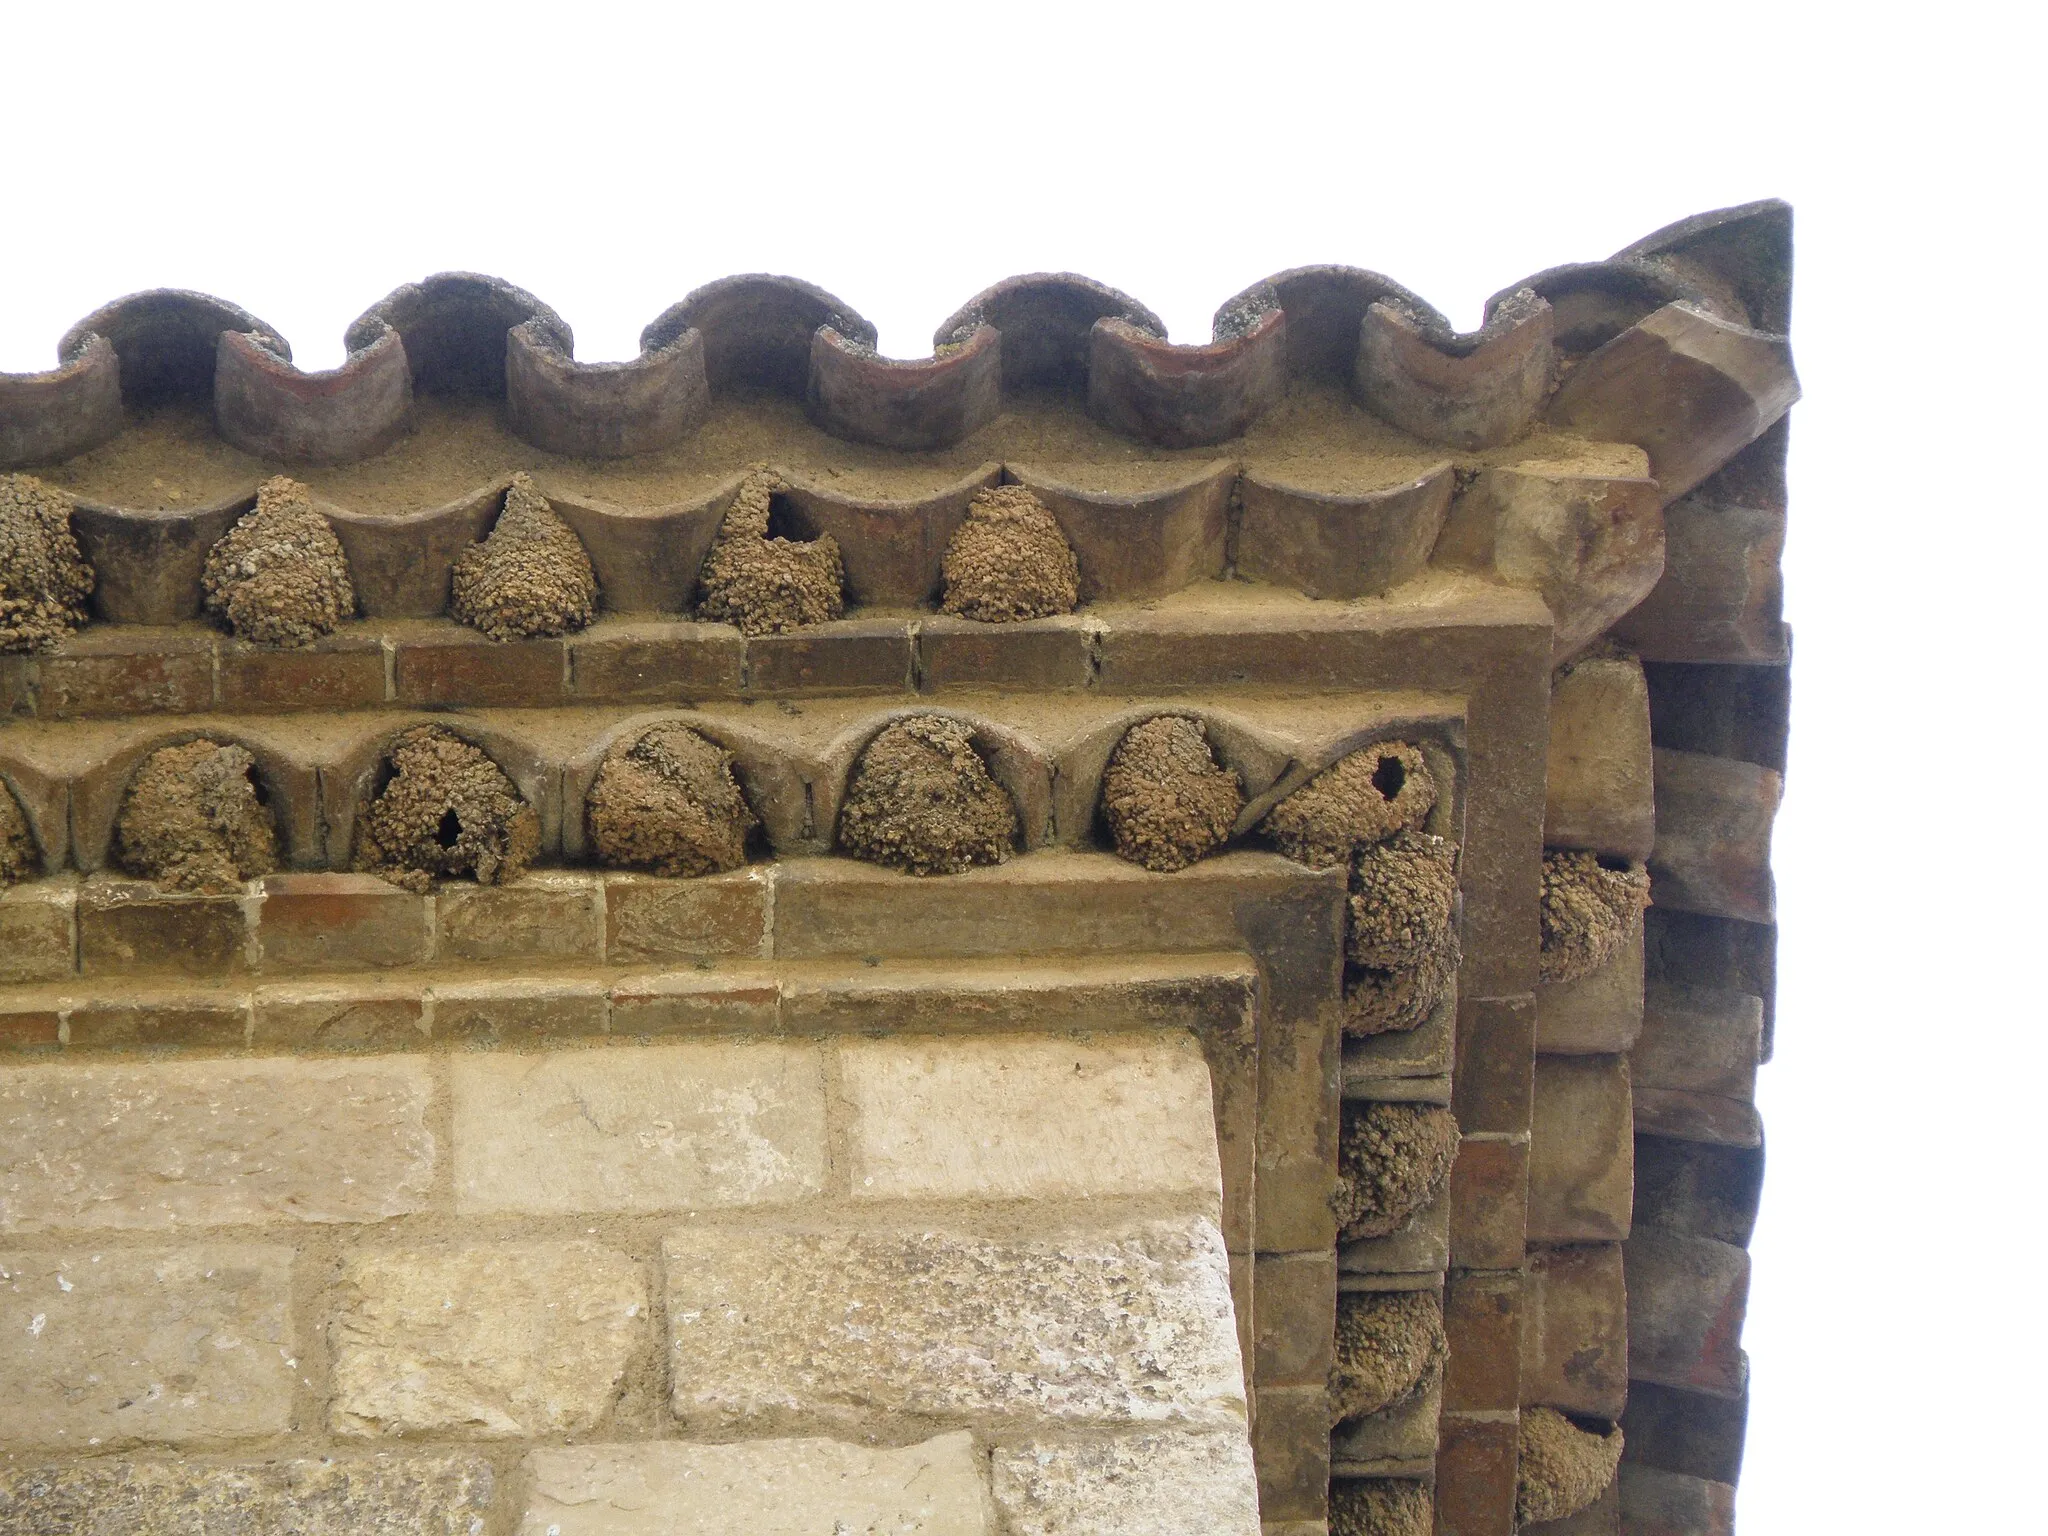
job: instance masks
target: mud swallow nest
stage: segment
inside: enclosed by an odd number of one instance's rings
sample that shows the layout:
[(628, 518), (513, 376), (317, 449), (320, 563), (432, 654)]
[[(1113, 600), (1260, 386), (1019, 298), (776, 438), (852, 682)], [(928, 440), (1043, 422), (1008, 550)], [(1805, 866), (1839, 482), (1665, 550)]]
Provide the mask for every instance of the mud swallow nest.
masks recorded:
[(1359, 849), (1352, 868), (1347, 948), (1350, 960), (1358, 965), (1387, 971), (1420, 966), (1438, 957), (1449, 940), (1455, 914), (1457, 844), (1423, 832), (1403, 831), (1383, 842)]
[(1346, 1294), (1339, 1297), (1333, 1365), (1328, 1389), (1331, 1421), (1335, 1423), (1381, 1413), (1428, 1389), (1439, 1378), (1448, 1352), (1441, 1307), (1433, 1292), (1417, 1290)]
[(1181, 870), (1227, 842), (1245, 800), (1238, 774), (1218, 764), (1203, 723), (1185, 716), (1157, 716), (1128, 730), (1110, 757), (1102, 784), (1102, 811), (1119, 855), (1152, 871)]
[(1462, 959), (1461, 945), (1455, 924), (1447, 931), (1444, 942), (1419, 963), (1405, 968), (1384, 969), (1347, 964), (1342, 1025), (1345, 1036), (1356, 1038), (1415, 1029), (1428, 1020), (1453, 984)]
[(1434, 1511), (1430, 1491), (1421, 1482), (1404, 1479), (1342, 1479), (1331, 1484), (1330, 1536), (1432, 1536)]
[(538, 818), (507, 775), (482, 750), (441, 728), (423, 725), (399, 736), (389, 754), (390, 777), (360, 813), (354, 867), (415, 891), (427, 891), (434, 879), (472, 875), (482, 885), (516, 880), (533, 858), (540, 842)]
[(34, 876), (37, 866), (37, 851), (26, 817), (10, 788), (0, 783), (0, 887)]
[(69, 502), (34, 477), (15, 474), (0, 475), (0, 652), (32, 652), (50, 649), (87, 619), (85, 604), (96, 582), (71, 530)]
[(1260, 830), (1286, 855), (1311, 867), (1328, 868), (1345, 862), (1357, 847), (1378, 843), (1402, 831), (1419, 830), (1437, 800), (1436, 786), (1419, 748), (1399, 741), (1382, 743), (1351, 752), (1274, 806), (1260, 824)]
[(703, 619), (730, 623), (749, 636), (788, 632), (840, 617), (844, 611), (844, 568), (839, 546), (829, 534), (807, 542), (769, 536), (772, 497), (784, 489), (781, 479), (757, 465), (743, 482), (700, 569), (698, 614)]
[(924, 714), (891, 723), (868, 744), (856, 764), (839, 819), (839, 845), (852, 856), (919, 874), (957, 873), (973, 865), (1001, 863), (1015, 848), (1020, 823), (1010, 795), (991, 776), (972, 743), (972, 728), (962, 721)]
[(734, 869), (746, 863), (748, 838), (759, 824), (731, 770), (732, 755), (684, 725), (666, 724), (652, 728), (631, 741), (615, 744), (603, 759), (587, 799), (587, 823), (600, 861), (616, 867), (646, 869), (668, 877), (692, 877)]
[(1552, 850), (1544, 855), (1540, 908), (1541, 942), (1539, 977), (1546, 983), (1570, 982), (1602, 968), (1640, 929), (1643, 912), (1650, 900), (1649, 874), (1639, 865), (1627, 864), (1615, 869), (1593, 853)]
[(1012, 622), (1071, 613), (1078, 602), (1078, 561), (1058, 523), (1037, 497), (1021, 485), (1006, 485), (978, 492), (950, 541), (942, 563), (942, 611), (981, 622)]
[(116, 824), (116, 852), (126, 872), (175, 889), (226, 890), (277, 869), (276, 823), (257, 783), (253, 756), (241, 746), (202, 739), (159, 749), (146, 758), (131, 781)]
[(455, 618), (495, 640), (558, 636), (587, 626), (595, 616), (599, 586), (588, 553), (574, 532), (560, 519), (526, 473), (513, 476), (501, 513), (488, 537), (464, 550), (453, 569), (451, 611)]
[(1459, 1142), (1458, 1126), (1449, 1109), (1425, 1104), (1369, 1102), (1345, 1105), (1341, 1135), (1336, 1213), (1344, 1242), (1380, 1237), (1399, 1230), (1436, 1199), (1446, 1185)]
[(1517, 1489), (1517, 1520), (1521, 1525), (1567, 1518), (1596, 1502), (1615, 1477), (1623, 1449), (1623, 1434), (1618, 1425), (1603, 1433), (1583, 1429), (1551, 1407), (1523, 1408), (1520, 1420), (1520, 1450)]
[(307, 487), (281, 476), (260, 485), (256, 503), (207, 554), (202, 577), (207, 612), (224, 620), (236, 636), (256, 644), (280, 647), (303, 647), (332, 632), (341, 620), (354, 614), (355, 596), (344, 551), (328, 522), (313, 508)]

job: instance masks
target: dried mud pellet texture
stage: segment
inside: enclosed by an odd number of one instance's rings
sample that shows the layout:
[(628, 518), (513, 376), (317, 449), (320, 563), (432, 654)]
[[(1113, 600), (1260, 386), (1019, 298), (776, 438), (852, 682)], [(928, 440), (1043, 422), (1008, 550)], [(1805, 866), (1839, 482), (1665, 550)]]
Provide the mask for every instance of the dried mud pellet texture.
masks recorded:
[(10, 789), (0, 783), (0, 887), (33, 877), (39, 866), (36, 846), (26, 817)]
[(1520, 1423), (1520, 1455), (1517, 1489), (1517, 1520), (1521, 1525), (1567, 1518), (1595, 1503), (1614, 1479), (1622, 1453), (1624, 1437), (1618, 1425), (1604, 1434), (1582, 1429), (1553, 1408), (1523, 1408)]
[(1346, 1294), (1339, 1297), (1335, 1339), (1335, 1355), (1329, 1383), (1330, 1417), (1333, 1424), (1386, 1411), (1433, 1385), (1440, 1375), (1448, 1352), (1441, 1307), (1433, 1292), (1416, 1290)]
[(759, 824), (731, 770), (731, 754), (684, 725), (655, 726), (631, 742), (617, 744), (605, 755), (587, 798), (587, 823), (599, 860), (610, 866), (648, 870), (667, 877), (694, 877), (738, 868), (746, 862), (748, 837)]
[(15, 474), (0, 475), (0, 652), (24, 653), (50, 649), (88, 618), (85, 604), (94, 587), (95, 575), (85, 560), (70, 527), (70, 502), (33, 477)]
[(146, 758), (131, 781), (116, 823), (116, 853), (127, 873), (179, 890), (224, 890), (277, 869), (277, 838), (273, 814), (259, 796), (251, 753), (237, 745), (200, 740), (158, 749)]
[(1010, 795), (994, 780), (972, 743), (972, 728), (964, 722), (940, 716), (913, 716), (887, 726), (867, 745), (855, 767), (839, 820), (839, 846), (855, 857), (922, 875), (956, 873), (973, 866), (1003, 862), (1014, 849), (1020, 823)]
[(1315, 868), (1329, 868), (1346, 861), (1357, 847), (1382, 841), (1403, 830), (1419, 830), (1436, 800), (1437, 789), (1421, 752), (1411, 744), (1388, 741), (1348, 754), (1275, 805), (1260, 824), (1260, 830), (1287, 856)]
[(482, 750), (441, 728), (428, 726), (411, 729), (399, 737), (390, 753), (391, 776), (361, 812), (354, 867), (412, 890), (425, 892), (435, 878), (471, 876), (484, 885), (516, 880), (533, 858), (539, 844), (539, 819), (508, 776)]
[(574, 532), (557, 516), (526, 474), (515, 475), (490, 536), (464, 550), (453, 569), (451, 611), (455, 618), (498, 641), (558, 636), (587, 626), (595, 616), (599, 586), (588, 553)]
[(1342, 1479), (1331, 1484), (1330, 1536), (1431, 1536), (1433, 1525), (1433, 1503), (1429, 1489), (1420, 1482), (1406, 1479)]
[(1183, 716), (1158, 716), (1130, 728), (1109, 758), (1102, 789), (1102, 811), (1119, 855), (1152, 871), (1176, 871), (1188, 866), (1227, 841), (1245, 800), (1238, 775), (1218, 764), (1201, 721)]
[(1359, 849), (1355, 857), (1350, 885), (1348, 951), (1354, 964), (1383, 971), (1419, 967), (1439, 955), (1449, 939), (1455, 915), (1457, 844), (1423, 832), (1403, 831), (1380, 843)]
[(1447, 1183), (1460, 1138), (1456, 1121), (1449, 1109), (1431, 1105), (1375, 1102), (1345, 1105), (1341, 1142), (1336, 1212), (1343, 1241), (1382, 1237), (1399, 1230), (1438, 1197)]
[(844, 567), (838, 544), (829, 534), (807, 542), (768, 537), (772, 496), (784, 488), (780, 478), (757, 466), (743, 482), (700, 569), (699, 618), (730, 623), (749, 636), (792, 631), (840, 617), (844, 611)]
[(1650, 898), (1649, 877), (1641, 866), (1610, 869), (1593, 853), (1552, 850), (1544, 855), (1540, 906), (1541, 946), (1538, 975), (1546, 983), (1568, 982), (1587, 975), (1605, 965), (1639, 929)]
[(1342, 1028), (1345, 1035), (1354, 1038), (1415, 1029), (1427, 1022), (1453, 984), (1463, 956), (1457, 930), (1453, 924), (1443, 944), (1417, 965), (1390, 970), (1347, 964)]
[(225, 621), (237, 637), (257, 644), (282, 647), (303, 647), (332, 632), (341, 620), (354, 614), (355, 596), (343, 548), (327, 521), (313, 508), (307, 487), (282, 476), (261, 484), (256, 503), (207, 554), (202, 580), (207, 611)]
[(942, 562), (943, 592), (941, 607), (947, 613), (982, 622), (1013, 622), (1071, 613), (1078, 602), (1078, 561), (1063, 532), (1049, 510), (1023, 485), (1006, 485), (979, 492), (967, 510), (965, 520), (953, 535)]

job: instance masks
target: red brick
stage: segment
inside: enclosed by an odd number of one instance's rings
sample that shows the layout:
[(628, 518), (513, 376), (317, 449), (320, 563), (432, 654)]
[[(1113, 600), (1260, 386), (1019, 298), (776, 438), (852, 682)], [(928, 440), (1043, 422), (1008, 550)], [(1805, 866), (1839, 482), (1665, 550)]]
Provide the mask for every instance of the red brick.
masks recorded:
[(1482, 1269), (1512, 1269), (1522, 1263), (1527, 1206), (1528, 1146), (1523, 1141), (1467, 1136), (1462, 1142), (1451, 1174), (1451, 1261), (1460, 1267)]
[(201, 976), (229, 975), (246, 969), (246, 927), (242, 896), (170, 893), (143, 882), (90, 882), (82, 887), (78, 905), (80, 968), (85, 975), (125, 975), (135, 971), (166, 970)]
[(53, 1047), (60, 1041), (60, 1014), (55, 1008), (30, 1005), (10, 1005), (0, 1013), (0, 1049), (9, 1050)]
[(1337, 1278), (1334, 1250), (1302, 1254), (1262, 1254), (1257, 1257), (1254, 1285), (1254, 1379), (1262, 1386), (1321, 1385), (1327, 1381), (1332, 1362), (1336, 1308)]
[(229, 998), (151, 997), (91, 1002), (70, 1011), (68, 1032), (71, 1049), (173, 1046), (208, 1048), (239, 1048), (245, 1044), (250, 1011), (246, 997)]
[(565, 693), (566, 649), (561, 639), (540, 639), (499, 642), (449, 621), (437, 624), (430, 622), (394, 629), (396, 698), (401, 704), (526, 707), (560, 703)]
[(677, 702), (706, 697), (733, 697), (742, 693), (747, 643), (732, 626), (677, 620), (604, 621), (569, 641), (570, 693), (576, 700), (628, 702)]
[(944, 616), (922, 621), (918, 638), (919, 673), (925, 690), (954, 687), (1056, 689), (1085, 689), (1091, 680), (1094, 623), (1070, 616), (1003, 624), (991, 624)]
[(1522, 1280), (1518, 1273), (1455, 1272), (1447, 1282), (1444, 1301), (1444, 1321), (1450, 1349), (1444, 1384), (1444, 1404), (1448, 1411), (1514, 1410), (1520, 1403), (1520, 1357), (1523, 1310)]
[(1518, 1425), (1511, 1419), (1473, 1419), (1447, 1413), (1441, 1422), (1436, 1485), (1436, 1536), (1511, 1536), (1515, 1529), (1515, 1502), (1519, 1439)]
[(912, 687), (912, 643), (908, 619), (853, 619), (824, 624), (786, 634), (751, 637), (746, 643), (747, 687), (749, 694), (768, 695), (838, 692), (901, 692)]
[(608, 876), (606, 887), (607, 959), (613, 964), (640, 964), (730, 956), (760, 955), (767, 941), (770, 874), (767, 870), (745, 869), (728, 874), (685, 880), (633, 875)]
[(1519, 1133), (1527, 1130), (1530, 1116), (1536, 1008), (1531, 998), (1459, 1001), (1453, 1103), (1458, 1125), (1465, 1132)]
[(269, 971), (378, 968), (421, 963), (432, 952), (425, 899), (365, 873), (301, 873), (266, 878), (257, 931), (264, 968)]
[(217, 686), (219, 708), (234, 710), (343, 710), (377, 706), (385, 701), (385, 665), (381, 636), (352, 626), (345, 632), (329, 636), (304, 649), (274, 649), (229, 639), (221, 640)]
[(693, 971), (622, 977), (611, 989), (611, 1033), (622, 1037), (709, 1032), (765, 1033), (778, 1027), (781, 990), (772, 978), (750, 978)]
[(528, 875), (508, 885), (449, 884), (442, 887), (435, 900), (436, 956), (441, 961), (537, 960), (544, 958), (595, 963), (603, 959), (605, 939), (603, 885), (600, 876), (544, 872)]
[(1538, 1057), (1529, 1156), (1528, 1234), (1531, 1241), (1554, 1243), (1617, 1241), (1628, 1236), (1633, 1188), (1633, 1126), (1629, 1075), (1625, 1058), (1613, 1056)]
[(432, 1033), (435, 1039), (480, 1043), (528, 1042), (604, 1034), (608, 1015), (607, 988), (600, 982), (509, 980), (434, 986), (432, 990)]
[(1326, 1518), (1331, 1459), (1327, 1401), (1324, 1385), (1299, 1388), (1268, 1388), (1257, 1392), (1252, 1436), (1262, 1516), (1269, 1520), (1320, 1520)]
[(54, 719), (131, 714), (185, 713), (207, 709), (213, 702), (215, 637), (211, 631), (195, 626), (168, 628), (124, 625), (88, 628), (66, 639), (56, 652), (37, 658), (39, 716)]
[(406, 1050), (426, 1045), (423, 992), (415, 986), (392, 987), (373, 982), (317, 985), (291, 984), (258, 988), (254, 994), (252, 1040), (258, 1048)]

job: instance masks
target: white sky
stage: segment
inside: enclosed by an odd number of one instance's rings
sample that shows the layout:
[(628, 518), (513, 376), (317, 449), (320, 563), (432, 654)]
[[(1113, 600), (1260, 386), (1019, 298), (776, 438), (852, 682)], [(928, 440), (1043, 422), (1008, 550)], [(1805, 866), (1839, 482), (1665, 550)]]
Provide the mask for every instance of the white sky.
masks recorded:
[(641, 326), (691, 287), (731, 271), (780, 270), (822, 283), (874, 320), (890, 355), (925, 356), (934, 326), (981, 287), (1011, 272), (1072, 268), (1129, 290), (1196, 342), (1219, 302), (1269, 271), (1320, 260), (1381, 269), (1471, 325), (1488, 293), (1555, 262), (1596, 258), (1680, 215), (1773, 194), (1798, 206), (1795, 343), (1808, 400), (1796, 410), (1788, 611), (1798, 630), (1793, 758), (1777, 850), (1783, 931), (1778, 1060), (1762, 1078), (1771, 1156), (1749, 1326), (1755, 1401), (1740, 1509), (1744, 1536), (2041, 1529), (2035, 1392), (2048, 1364), (2031, 1284), (2040, 1249), (2044, 993), (2020, 974), (2043, 949), (2039, 635), (2043, 573), (2039, 303), (2042, 161), (2039, 11), (1989, 5), (1627, 4), (1092, 4), (673, 6), (76, 4), (0, 10), (0, 370), (47, 369), (64, 328), (109, 298), (144, 286), (190, 286), (239, 302), (284, 332), (304, 368), (336, 365), (346, 322), (399, 283), (448, 267), (494, 272), (531, 289), (569, 319), (585, 360), (632, 356)]

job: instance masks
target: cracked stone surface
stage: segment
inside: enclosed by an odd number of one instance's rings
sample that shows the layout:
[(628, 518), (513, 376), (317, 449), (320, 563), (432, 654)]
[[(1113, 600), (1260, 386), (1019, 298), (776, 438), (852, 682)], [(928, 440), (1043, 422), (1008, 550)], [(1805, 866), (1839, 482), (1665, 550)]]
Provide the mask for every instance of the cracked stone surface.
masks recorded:
[(1260, 1529), (1256, 1481), (1248, 1441), (1240, 1434), (1159, 1432), (1078, 1442), (1040, 1442), (994, 1451), (991, 1479), (997, 1503), (1013, 1536), (1091, 1536), (1112, 1531), (1118, 1536), (1258, 1536)]

